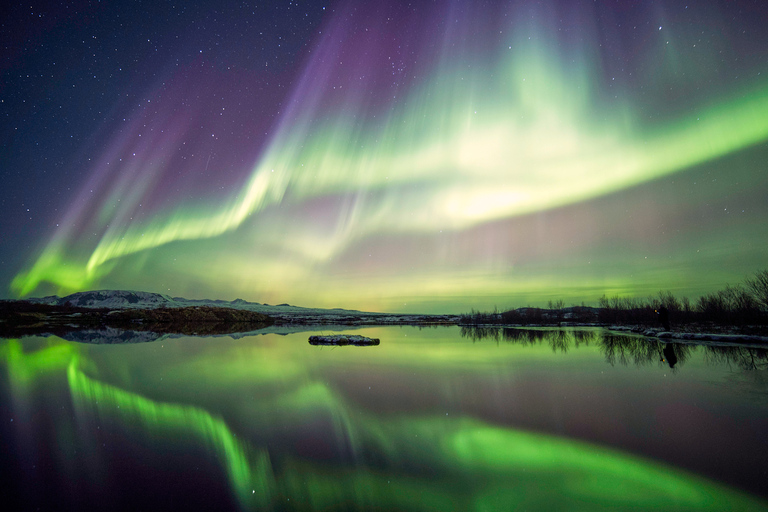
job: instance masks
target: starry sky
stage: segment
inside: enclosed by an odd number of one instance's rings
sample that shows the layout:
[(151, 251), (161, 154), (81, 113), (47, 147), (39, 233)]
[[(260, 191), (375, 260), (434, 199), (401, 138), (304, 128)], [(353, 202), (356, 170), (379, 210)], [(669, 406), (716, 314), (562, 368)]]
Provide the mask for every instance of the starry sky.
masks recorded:
[(594, 304), (601, 295), (645, 296), (663, 289), (693, 299), (768, 267), (768, 8), (761, 0), (685, 2), (518, 1), (456, 1), (440, 2), (238, 2), (94, 1), (13, 3), (0, 17), (0, 184), (0, 296), (10, 298), (100, 289), (146, 290), (177, 296), (400, 312), (449, 312), (546, 304), (550, 300)]

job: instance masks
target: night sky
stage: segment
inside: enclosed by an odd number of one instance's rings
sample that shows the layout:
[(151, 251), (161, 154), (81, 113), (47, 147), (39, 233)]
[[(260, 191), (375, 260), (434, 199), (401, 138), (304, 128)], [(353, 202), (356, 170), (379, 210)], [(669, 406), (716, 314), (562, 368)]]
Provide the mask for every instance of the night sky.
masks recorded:
[(0, 207), (0, 296), (9, 298), (101, 289), (146, 290), (176, 296), (388, 311), (447, 312), (544, 304), (549, 300), (594, 304), (601, 295), (645, 296), (665, 289), (693, 299), (768, 267), (768, 4), (764, 1), (644, 2), (542, 1), (492, 2), (167, 2), (18, 2), (3, 10), (0, 28)]

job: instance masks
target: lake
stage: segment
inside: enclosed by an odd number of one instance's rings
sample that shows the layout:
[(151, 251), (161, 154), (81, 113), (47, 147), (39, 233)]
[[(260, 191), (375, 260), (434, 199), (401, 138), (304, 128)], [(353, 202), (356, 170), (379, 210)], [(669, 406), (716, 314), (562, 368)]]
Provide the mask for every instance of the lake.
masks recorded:
[(0, 340), (0, 427), (3, 487), (0, 496), (13, 510), (140, 510), (179, 509), (208, 510), (765, 510), (768, 505), (768, 355), (757, 348), (665, 344), (594, 328), (542, 329), (464, 329), (403, 327), (368, 327), (345, 331), (381, 339), (379, 346), (311, 346), (307, 337), (330, 330), (242, 337), (181, 337), (134, 344), (85, 344), (54, 337)]

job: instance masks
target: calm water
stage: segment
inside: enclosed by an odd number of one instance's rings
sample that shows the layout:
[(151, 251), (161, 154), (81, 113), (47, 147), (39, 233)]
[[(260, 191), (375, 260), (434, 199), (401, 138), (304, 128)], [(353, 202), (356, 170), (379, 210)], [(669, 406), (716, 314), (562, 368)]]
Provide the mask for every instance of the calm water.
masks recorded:
[(720, 349), (651, 343), (639, 338), (612, 336), (600, 330), (513, 330), (463, 331), (459, 328), (386, 327), (353, 331), (382, 339), (377, 347), (316, 347), (308, 344), (309, 332), (286, 335), (269, 334), (242, 338), (178, 338), (138, 344), (98, 345), (69, 342), (55, 337), (0, 341), (0, 438), (3, 483), (0, 498), (15, 510), (119, 509), (422, 510), (764, 510), (768, 505), (768, 360), (762, 351), (740, 348)]

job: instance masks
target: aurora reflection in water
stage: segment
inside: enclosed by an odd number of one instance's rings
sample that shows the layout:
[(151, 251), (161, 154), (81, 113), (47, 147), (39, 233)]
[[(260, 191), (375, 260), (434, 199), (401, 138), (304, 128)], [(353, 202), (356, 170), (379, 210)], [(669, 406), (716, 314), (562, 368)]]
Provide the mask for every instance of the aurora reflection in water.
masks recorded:
[[(12, 503), (70, 508), (85, 506), (159, 508), (172, 505), (199, 508), (322, 510), (326, 508), (440, 510), (574, 509), (751, 510), (764, 508), (766, 403), (765, 353), (678, 346), (678, 364), (674, 370), (658, 360), (660, 348), (628, 337), (607, 337), (598, 330), (522, 330), (475, 340), (461, 336), (458, 328), (423, 329), (390, 327), (363, 329), (359, 333), (382, 338), (380, 347), (310, 347), (306, 333), (233, 338), (181, 338), (134, 345), (84, 345), (51, 338), (2, 341), (3, 387), (4, 441)], [(743, 365), (751, 357), (759, 366), (750, 369)]]

